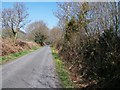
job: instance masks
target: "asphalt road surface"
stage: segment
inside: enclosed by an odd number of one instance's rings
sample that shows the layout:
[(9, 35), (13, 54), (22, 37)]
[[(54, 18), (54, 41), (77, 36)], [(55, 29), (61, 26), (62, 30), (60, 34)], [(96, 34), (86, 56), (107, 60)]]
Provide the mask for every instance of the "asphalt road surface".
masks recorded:
[(36, 51), (26, 55), (18, 59), (8, 63), (2, 66), (2, 88), (59, 88), (60, 86), (60, 85), (57, 75), (55, 71), (55, 66), (51, 52), (51, 50), (49, 46), (46, 46)]

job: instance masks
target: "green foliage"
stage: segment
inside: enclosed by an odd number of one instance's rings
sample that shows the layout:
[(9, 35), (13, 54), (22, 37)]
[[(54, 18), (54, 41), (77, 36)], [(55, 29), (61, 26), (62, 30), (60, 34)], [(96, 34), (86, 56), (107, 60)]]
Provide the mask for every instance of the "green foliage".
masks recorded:
[(71, 34), (72, 34), (78, 31), (78, 26), (76, 21), (74, 17), (73, 16), (67, 24), (66, 25), (66, 29), (65, 38), (68, 42), (70, 39)]
[(120, 65), (120, 38), (112, 28), (109, 29), (111, 30), (105, 30), (104, 34), (103, 32), (98, 38), (100, 39), (96, 42), (92, 41), (85, 43), (83, 52), (84, 54), (84, 61), (86, 65), (86, 67), (84, 69), (85, 72), (82, 72), (86, 74), (83, 76), (87, 79), (96, 79), (102, 82), (104, 82), (104, 84), (109, 81), (113, 78), (119, 75), (120, 75), (120, 71), (119, 67), (120, 69), (119, 63)]
[(35, 37), (34, 41), (39, 44), (43, 45), (43, 43), (45, 40), (46, 39), (44, 35), (42, 35), (36, 34)]

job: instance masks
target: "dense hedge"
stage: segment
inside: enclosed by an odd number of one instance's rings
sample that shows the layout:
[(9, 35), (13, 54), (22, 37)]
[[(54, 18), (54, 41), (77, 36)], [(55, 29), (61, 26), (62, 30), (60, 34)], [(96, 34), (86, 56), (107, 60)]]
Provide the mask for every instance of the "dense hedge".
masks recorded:
[[(111, 87), (116, 87), (116, 85), (118, 86), (118, 84), (120, 81), (120, 45), (120, 37), (117, 35), (119, 34), (112, 29), (114, 28), (111, 28), (107, 30), (104, 30), (104, 32), (98, 35), (97, 39), (93, 37), (88, 37), (84, 36), (86, 39), (84, 40), (83, 36), (82, 38), (81, 40), (80, 35), (81, 34), (76, 34), (72, 32), (72, 35), (70, 32), (69, 37), (69, 38), (65, 36), (66, 39), (64, 41), (62, 50), (60, 51), (60, 55), (62, 56), (65, 61), (67, 65), (73, 65), (73, 68), (77, 67), (77, 72), (74, 72), (83, 77), (81, 78), (84, 79), (85, 82), (89, 80), (90, 81), (91, 81), (95, 80), (97, 83), (98, 84), (93, 87), (109, 87), (109, 84), (110, 86), (112, 82), (113, 84), (112, 83), (113, 86)], [(118, 83), (116, 84), (114, 83)], [(74, 36), (76, 37), (73, 37)]]
[(118, 7), (119, 7), (117, 2), (111, 3), (108, 2), (104, 3), (97, 3), (93, 2), (91, 3), (86, 2), (82, 3), (65, 3), (58, 5), (60, 6), (58, 10), (59, 14), (57, 12), (59, 20), (62, 22), (61, 26), (63, 26), (64, 33), (61, 46), (63, 47), (59, 50), (59, 53), (63, 59), (66, 63), (65, 63), (69, 68), (69, 69), (73, 75), (74, 79), (73, 81), (77, 82), (80, 86), (89, 86), (89, 88), (92, 84), (92, 87), (117, 87), (120, 81), (120, 65), (119, 67), (120, 61), (120, 30), (119, 26), (120, 26), (118, 13)]

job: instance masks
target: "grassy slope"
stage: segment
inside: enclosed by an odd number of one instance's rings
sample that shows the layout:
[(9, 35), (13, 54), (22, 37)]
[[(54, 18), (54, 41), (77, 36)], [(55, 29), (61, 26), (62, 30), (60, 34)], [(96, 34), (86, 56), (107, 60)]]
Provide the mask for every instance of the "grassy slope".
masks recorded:
[(32, 49), (20, 51), (21, 52), (14, 53), (9, 55), (3, 56), (0, 57), (0, 64), (3, 64), (7, 62), (8, 61), (16, 59), (24, 55), (29, 53), (38, 49), (40, 47), (33, 47)]
[(70, 81), (70, 76), (65, 66), (64, 67), (64, 63), (63, 63), (58, 55), (57, 51), (53, 48), (52, 47), (52, 52), (53, 56), (55, 59), (56, 66), (56, 70), (58, 74), (59, 79), (60, 77), (61, 83), (63, 88), (74, 88), (75, 87), (71, 80)]

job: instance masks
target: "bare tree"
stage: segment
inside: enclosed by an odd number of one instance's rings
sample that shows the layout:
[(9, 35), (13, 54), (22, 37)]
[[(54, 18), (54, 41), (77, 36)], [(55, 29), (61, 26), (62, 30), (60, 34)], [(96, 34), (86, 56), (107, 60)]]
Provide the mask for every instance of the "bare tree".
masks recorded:
[(15, 42), (17, 37), (17, 33), (22, 29), (24, 29), (24, 27), (28, 22), (28, 20), (27, 20), (29, 13), (28, 15), (27, 9), (28, 8), (26, 8), (24, 3), (15, 3), (13, 7), (14, 8), (4, 9), (2, 12), (2, 28), (8, 29), (8, 28), (12, 30), (14, 39), (14, 44)]
[(29, 39), (34, 41), (42, 45), (43, 45), (43, 44), (48, 37), (49, 31), (48, 33), (48, 28), (44, 22), (42, 21), (36, 21), (32, 23), (27, 26), (26, 31), (27, 29), (28, 39)]
[(62, 34), (63, 34), (62, 30), (58, 27), (55, 27), (51, 29), (50, 32), (50, 36), (49, 40), (52, 44), (56, 46), (61, 42), (62, 38)]

